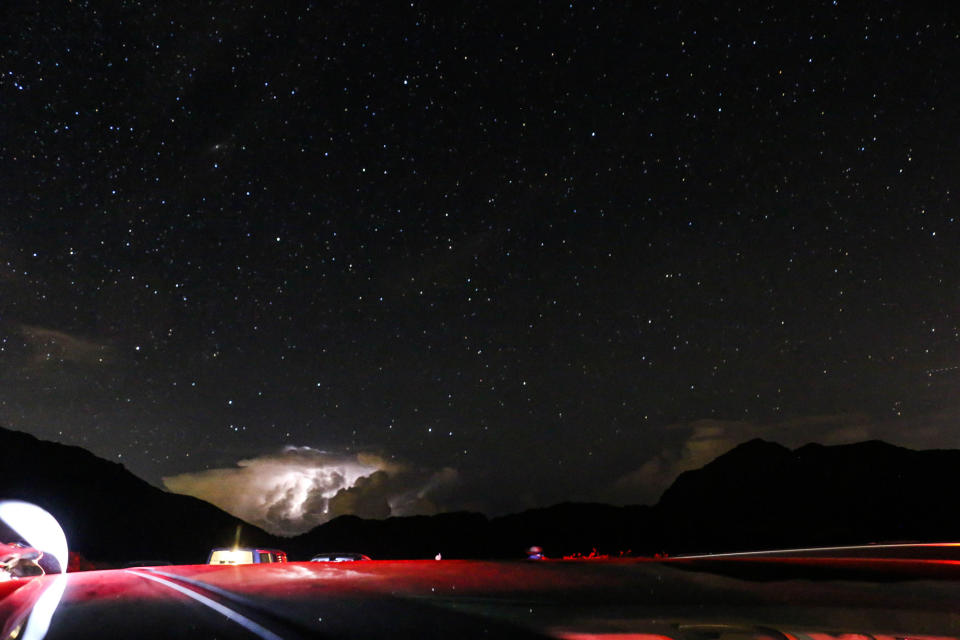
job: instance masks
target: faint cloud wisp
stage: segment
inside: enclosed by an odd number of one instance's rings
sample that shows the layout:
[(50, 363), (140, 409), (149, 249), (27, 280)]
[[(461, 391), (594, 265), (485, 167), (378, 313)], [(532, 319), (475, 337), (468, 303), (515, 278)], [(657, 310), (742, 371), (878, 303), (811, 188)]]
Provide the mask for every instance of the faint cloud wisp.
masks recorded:
[(18, 329), (32, 352), (24, 366), (28, 369), (36, 369), (52, 363), (54, 364), (71, 363), (86, 365), (102, 364), (110, 360), (114, 350), (110, 346), (75, 336), (59, 330), (22, 324)]

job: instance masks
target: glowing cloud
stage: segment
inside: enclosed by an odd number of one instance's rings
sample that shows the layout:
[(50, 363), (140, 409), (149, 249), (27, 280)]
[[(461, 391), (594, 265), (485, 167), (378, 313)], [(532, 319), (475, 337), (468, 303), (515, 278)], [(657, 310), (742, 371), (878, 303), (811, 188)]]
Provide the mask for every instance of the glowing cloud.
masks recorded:
[[(355, 456), (336, 455), (307, 447), (288, 447), (279, 453), (239, 461), (236, 466), (163, 478), (166, 488), (175, 493), (190, 495), (212, 503), (231, 514), (279, 535), (294, 535), (302, 533), (339, 515), (353, 514), (369, 518), (435, 512), (435, 506), (426, 499), (426, 494), (456, 479), (456, 473), (451, 470), (424, 477), (374, 455), (362, 454)], [(409, 495), (418, 496), (418, 501), (410, 500)]]

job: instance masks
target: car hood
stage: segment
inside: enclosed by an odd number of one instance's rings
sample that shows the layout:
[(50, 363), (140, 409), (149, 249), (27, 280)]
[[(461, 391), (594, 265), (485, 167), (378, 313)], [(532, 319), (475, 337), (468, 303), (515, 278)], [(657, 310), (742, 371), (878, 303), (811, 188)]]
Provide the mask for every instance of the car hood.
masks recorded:
[(511, 562), (447, 561), (375, 561), (359, 563), (293, 563), (235, 566), (197, 565), (84, 572), (22, 580), (0, 592), (0, 617), (4, 639), (137, 637), (142, 638), (424, 638), (562, 638), (566, 640), (669, 640), (746, 637), (797, 640), (827, 640), (849, 633), (884, 638), (960, 636), (960, 620), (954, 610), (960, 598), (960, 562), (943, 560), (902, 560), (894, 567), (889, 560), (793, 558), (787, 561), (750, 559), (649, 561), (639, 560)]

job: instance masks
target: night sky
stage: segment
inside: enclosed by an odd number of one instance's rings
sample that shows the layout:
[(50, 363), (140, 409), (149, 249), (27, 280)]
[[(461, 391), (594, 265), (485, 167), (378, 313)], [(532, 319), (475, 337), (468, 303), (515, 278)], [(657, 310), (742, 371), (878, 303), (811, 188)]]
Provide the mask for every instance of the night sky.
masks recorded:
[(466, 508), (494, 514), (570, 500), (652, 503), (676, 475), (753, 436), (795, 445), (879, 439), (917, 448), (960, 448), (960, 207), (960, 9), (928, 10), (902, 2), (410, 2), (6, 1), (0, 14), (0, 425), (92, 450), (156, 485), (205, 497), (275, 530), (293, 533), (343, 512), (373, 517)]

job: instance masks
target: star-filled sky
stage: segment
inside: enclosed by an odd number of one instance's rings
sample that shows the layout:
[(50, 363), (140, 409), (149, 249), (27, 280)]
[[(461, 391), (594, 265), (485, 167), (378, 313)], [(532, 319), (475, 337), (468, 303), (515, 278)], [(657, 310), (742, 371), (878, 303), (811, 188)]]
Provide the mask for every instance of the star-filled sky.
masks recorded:
[(758, 436), (792, 445), (877, 438), (921, 448), (960, 446), (960, 207), (960, 10), (891, 2), (370, 2), (8, 0), (0, 15), (0, 425), (93, 450), (154, 484), (209, 499), (276, 531), (293, 533), (345, 512), (374, 517), (465, 508), (495, 514), (567, 500), (652, 503), (680, 470), (702, 464), (742, 440)]

